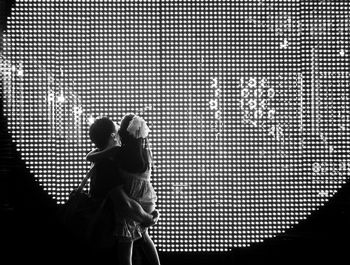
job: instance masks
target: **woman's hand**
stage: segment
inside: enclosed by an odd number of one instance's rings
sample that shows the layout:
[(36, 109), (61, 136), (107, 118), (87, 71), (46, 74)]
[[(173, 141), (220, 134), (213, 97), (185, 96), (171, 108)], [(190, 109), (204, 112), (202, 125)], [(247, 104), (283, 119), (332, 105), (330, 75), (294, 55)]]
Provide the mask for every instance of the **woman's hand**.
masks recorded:
[(143, 227), (149, 227), (153, 226), (158, 222), (159, 216), (159, 212), (158, 210), (154, 210), (154, 211), (149, 215), (153, 217), (149, 220), (150, 221), (144, 222), (141, 224)]
[(159, 217), (159, 211), (155, 209), (151, 214), (152, 214), (154, 222), (155, 222), (155, 225), (158, 221)]

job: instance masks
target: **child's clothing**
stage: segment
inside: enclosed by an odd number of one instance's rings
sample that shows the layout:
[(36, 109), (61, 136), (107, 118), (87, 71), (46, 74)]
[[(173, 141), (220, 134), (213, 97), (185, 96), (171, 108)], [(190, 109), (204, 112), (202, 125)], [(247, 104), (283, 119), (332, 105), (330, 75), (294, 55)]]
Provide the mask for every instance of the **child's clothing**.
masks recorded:
[[(157, 198), (156, 194), (150, 181), (151, 171), (150, 166), (145, 172), (141, 173), (134, 173), (128, 172), (122, 169), (119, 169), (121, 180), (122, 180), (124, 189), (128, 196), (138, 202), (146, 212), (150, 213), (154, 211), (155, 209)], [(115, 236), (121, 240), (119, 241), (133, 241), (138, 239), (142, 237), (142, 233), (145, 232), (146, 227), (143, 227), (137, 222), (123, 217), (123, 214), (119, 212), (116, 212), (116, 223)]]

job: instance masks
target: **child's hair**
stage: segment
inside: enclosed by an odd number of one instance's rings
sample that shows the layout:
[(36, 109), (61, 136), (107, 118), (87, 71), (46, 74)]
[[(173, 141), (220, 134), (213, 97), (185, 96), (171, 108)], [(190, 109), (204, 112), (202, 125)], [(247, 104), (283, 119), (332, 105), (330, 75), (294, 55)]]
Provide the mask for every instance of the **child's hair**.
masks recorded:
[(101, 150), (107, 147), (109, 139), (112, 133), (116, 131), (115, 125), (114, 125), (113, 121), (106, 117), (102, 117), (104, 118), (96, 119), (94, 122), (90, 127), (89, 130), (89, 134), (91, 141), (95, 144), (97, 148)]
[(119, 133), (121, 141), (121, 152), (120, 159), (121, 167), (127, 171), (140, 173), (146, 171), (149, 167), (151, 160), (151, 154), (149, 148), (149, 143), (147, 138), (140, 138), (136, 139), (134, 136), (130, 135), (127, 129), (131, 121), (135, 115), (133, 114), (126, 114), (122, 119), (120, 124)]

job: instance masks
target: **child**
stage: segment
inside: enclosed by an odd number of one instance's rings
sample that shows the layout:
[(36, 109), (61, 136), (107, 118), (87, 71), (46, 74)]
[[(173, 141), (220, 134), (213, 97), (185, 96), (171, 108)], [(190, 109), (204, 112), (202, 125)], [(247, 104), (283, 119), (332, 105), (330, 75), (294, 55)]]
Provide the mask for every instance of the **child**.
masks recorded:
[[(121, 141), (121, 145), (119, 155), (119, 171), (121, 179), (123, 183), (123, 188), (129, 197), (139, 203), (146, 212), (150, 213), (154, 213), (157, 197), (150, 181), (152, 158), (147, 137), (149, 132), (149, 129), (145, 121), (139, 116), (132, 114), (128, 114), (122, 118), (118, 132)], [(131, 265), (133, 242), (138, 239), (142, 238), (143, 242), (142, 246), (150, 264), (155, 265), (160, 264), (158, 254), (153, 242), (148, 233), (148, 229), (140, 224), (140, 223), (125, 217), (126, 215), (119, 211), (116, 214), (116, 224), (115, 235), (118, 239), (119, 260), (121, 264)], [(91, 161), (94, 157), (102, 152), (93, 152), (86, 158)]]

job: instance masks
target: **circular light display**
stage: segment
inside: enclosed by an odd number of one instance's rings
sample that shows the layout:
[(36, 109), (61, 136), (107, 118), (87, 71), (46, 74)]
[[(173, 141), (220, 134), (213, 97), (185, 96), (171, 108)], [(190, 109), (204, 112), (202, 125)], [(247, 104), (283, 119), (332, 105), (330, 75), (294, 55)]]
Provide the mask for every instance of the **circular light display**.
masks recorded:
[(150, 139), (156, 163), (151, 178), (159, 199), (158, 206), (161, 216), (159, 223), (150, 231), (159, 251), (225, 251), (235, 247), (246, 247), (282, 233), (315, 211), (331, 198), (349, 178), (350, 166), (349, 149), (350, 145), (349, 38), (349, 3), (321, 1), (311, 4), (306, 1), (126, 1), (58, 1), (17, 1), (9, 18), (2, 57), (3, 98), (10, 131), (24, 160), (43, 188), (61, 204), (67, 200), (69, 192), (79, 184), (90, 165), (83, 158), (93, 147), (88, 138), (89, 124), (97, 117), (108, 116), (117, 122), (127, 112), (138, 112), (150, 125)]

